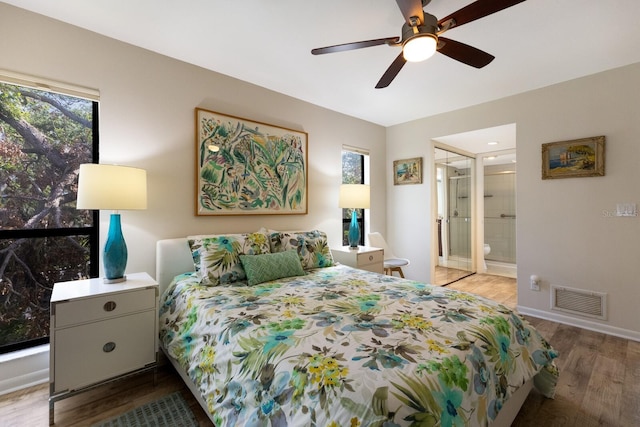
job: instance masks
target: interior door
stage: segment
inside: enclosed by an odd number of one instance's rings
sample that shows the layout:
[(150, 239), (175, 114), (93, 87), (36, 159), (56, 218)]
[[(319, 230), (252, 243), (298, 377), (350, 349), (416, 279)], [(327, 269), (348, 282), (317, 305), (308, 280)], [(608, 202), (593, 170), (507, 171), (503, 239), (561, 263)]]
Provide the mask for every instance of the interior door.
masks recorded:
[(437, 246), (438, 250), (435, 275), (432, 279), (433, 284), (444, 285), (451, 283), (475, 273), (473, 259), (473, 234), (474, 158), (439, 147), (435, 147), (436, 199), (436, 215), (437, 231), (435, 235), (438, 240)]

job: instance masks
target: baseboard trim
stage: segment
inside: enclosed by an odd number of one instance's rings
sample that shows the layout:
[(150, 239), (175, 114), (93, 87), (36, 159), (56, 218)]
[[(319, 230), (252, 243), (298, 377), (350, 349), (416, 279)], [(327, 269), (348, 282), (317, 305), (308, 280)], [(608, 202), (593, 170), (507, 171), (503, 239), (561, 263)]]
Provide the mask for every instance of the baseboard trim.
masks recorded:
[(517, 311), (521, 314), (552, 321), (589, 330), (640, 342), (640, 332), (611, 326), (585, 319), (582, 319), (561, 314), (554, 312), (540, 310), (521, 306), (517, 306)]
[(0, 391), (0, 395), (6, 394), (39, 384), (45, 383), (49, 381), (49, 344), (39, 346), (6, 354), (0, 356)]

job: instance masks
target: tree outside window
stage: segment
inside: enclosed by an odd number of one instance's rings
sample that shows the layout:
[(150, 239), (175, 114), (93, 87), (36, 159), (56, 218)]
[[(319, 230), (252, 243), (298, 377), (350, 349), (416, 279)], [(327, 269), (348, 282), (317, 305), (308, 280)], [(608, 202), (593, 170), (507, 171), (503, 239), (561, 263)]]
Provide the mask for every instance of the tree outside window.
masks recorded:
[(98, 103), (77, 97), (38, 90), (11, 84), (0, 83), (0, 353), (48, 342), (49, 328), (49, 303), (54, 282), (98, 276), (97, 223), (97, 212), (75, 209), (78, 167), (82, 163), (97, 162), (98, 127)]

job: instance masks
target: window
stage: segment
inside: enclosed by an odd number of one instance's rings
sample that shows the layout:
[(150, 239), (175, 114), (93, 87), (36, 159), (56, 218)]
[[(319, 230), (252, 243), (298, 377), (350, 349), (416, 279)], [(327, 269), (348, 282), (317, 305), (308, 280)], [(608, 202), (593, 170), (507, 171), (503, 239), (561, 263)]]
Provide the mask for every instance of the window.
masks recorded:
[(55, 282), (98, 276), (98, 211), (76, 210), (77, 173), (80, 163), (98, 162), (98, 101), (32, 88), (43, 84), (14, 84), (17, 80), (0, 73), (0, 354), (48, 342), (49, 328), (49, 307), (51, 292)]
[[(360, 149), (348, 147), (344, 147), (342, 153), (342, 184), (364, 184), (368, 183), (368, 177), (369, 157), (368, 152)], [(352, 209), (343, 209), (342, 215), (343, 231), (343, 245), (348, 245), (348, 230), (352, 215)], [(361, 230), (360, 245), (364, 245), (365, 225), (365, 209), (356, 209), (358, 224)]]

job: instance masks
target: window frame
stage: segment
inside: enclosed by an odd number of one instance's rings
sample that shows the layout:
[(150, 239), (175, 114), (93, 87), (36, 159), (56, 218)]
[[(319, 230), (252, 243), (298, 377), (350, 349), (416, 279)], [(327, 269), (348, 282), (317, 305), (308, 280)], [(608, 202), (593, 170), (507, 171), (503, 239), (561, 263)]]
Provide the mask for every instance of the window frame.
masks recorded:
[[(91, 162), (99, 163), (99, 97), (97, 91), (18, 74), (0, 70), (0, 82), (6, 84), (34, 89), (45, 92), (50, 92), (72, 97), (84, 99), (91, 102), (92, 118), (91, 129), (92, 133), (91, 150)], [(82, 227), (56, 228), (10, 229), (4, 230), (0, 227), (0, 240), (34, 239), (56, 237), (79, 236), (87, 236), (89, 243), (89, 262), (88, 273), (90, 278), (99, 277), (99, 236), (100, 232), (99, 221), (99, 211), (94, 209), (91, 213), (91, 225)], [(0, 354), (5, 354), (49, 343), (51, 337), (48, 335), (29, 339), (0, 346)]]
[[(342, 183), (357, 184), (368, 184), (368, 171), (369, 161), (368, 163), (369, 152), (365, 150), (355, 147), (343, 146), (341, 153), (342, 170)], [(360, 159), (360, 177), (359, 182), (345, 182), (344, 167), (344, 153), (346, 152), (353, 153), (361, 156)], [(348, 231), (351, 220), (351, 208), (343, 208), (342, 211), (342, 242), (343, 246), (348, 246)], [(365, 244), (365, 234), (367, 219), (366, 209), (356, 209), (358, 225), (361, 231), (359, 245), (364, 246)]]

